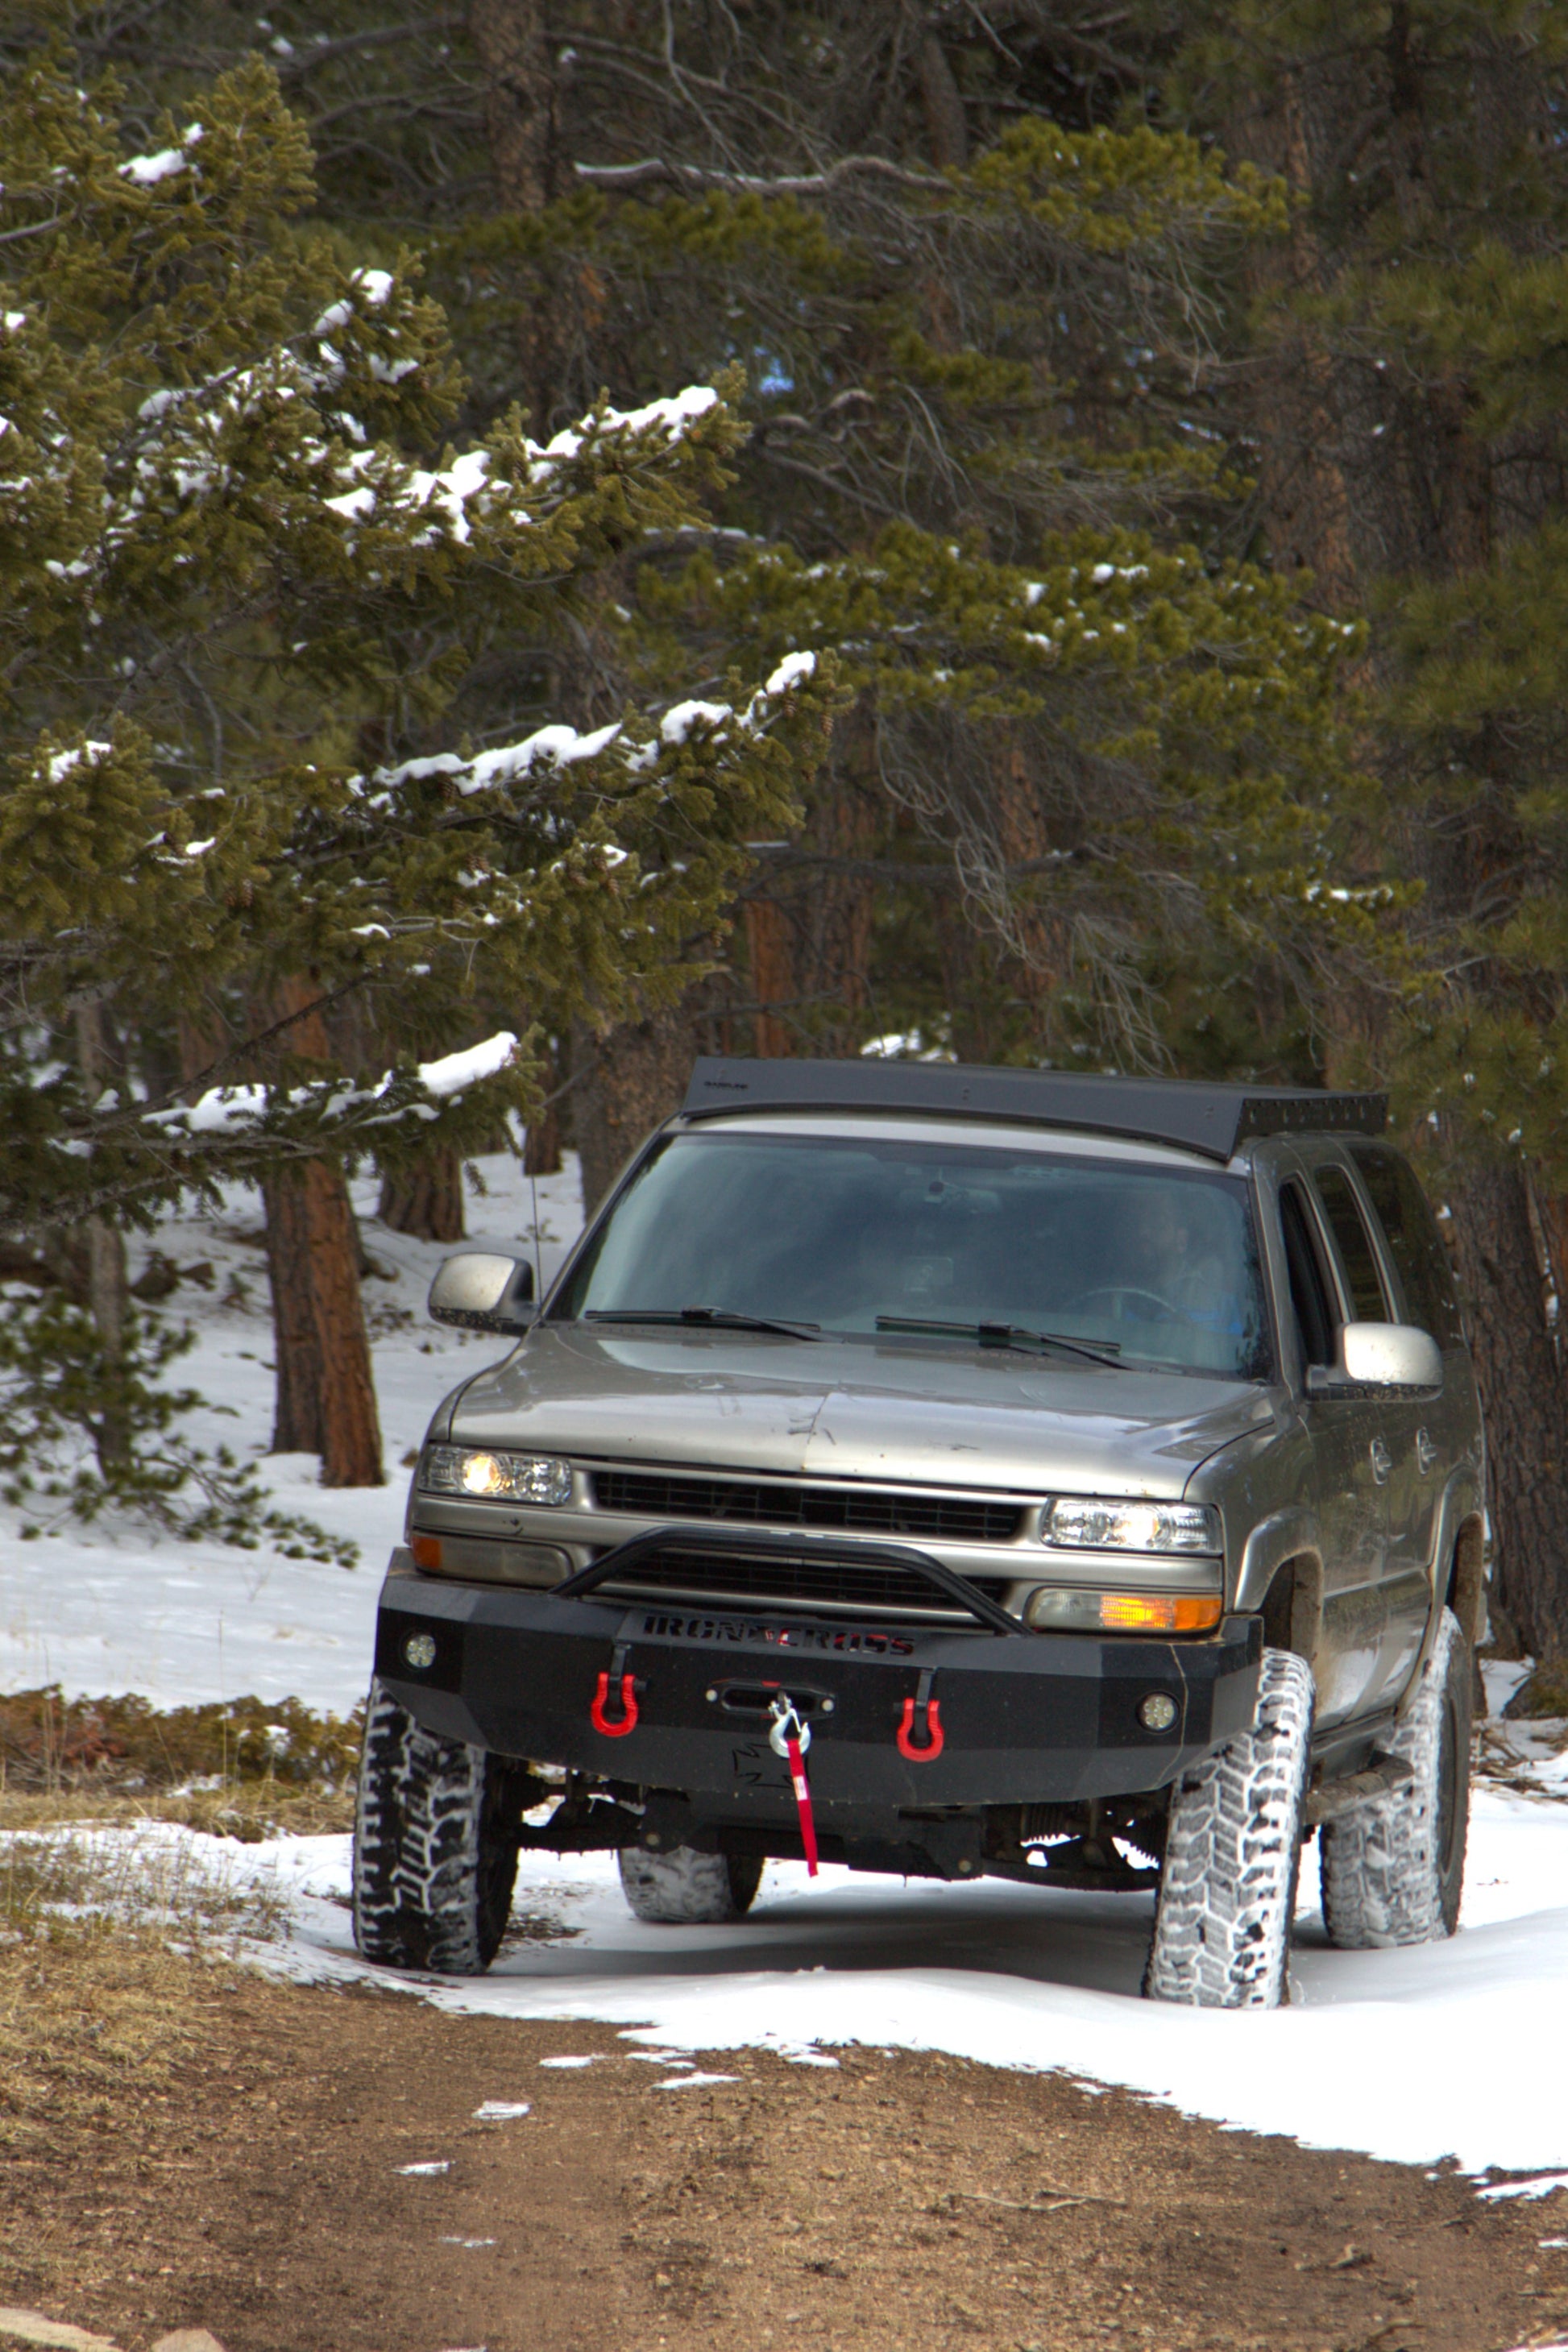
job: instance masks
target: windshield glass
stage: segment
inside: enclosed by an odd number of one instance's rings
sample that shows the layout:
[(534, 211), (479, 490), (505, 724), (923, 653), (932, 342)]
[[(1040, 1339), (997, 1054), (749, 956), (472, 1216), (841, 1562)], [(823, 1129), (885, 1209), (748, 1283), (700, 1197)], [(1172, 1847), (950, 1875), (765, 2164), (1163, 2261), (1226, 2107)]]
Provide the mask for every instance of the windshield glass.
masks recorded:
[(670, 1137), (640, 1171), (576, 1270), (554, 1315), (672, 1314), (694, 1307), (817, 1325), (823, 1333), (887, 1345), (963, 1347), (965, 1334), (899, 1336), (877, 1326), (887, 1321), (1004, 1325), (1097, 1346), (1117, 1363), (1155, 1363), (1236, 1378), (1268, 1377), (1267, 1326), (1256, 1241), (1244, 1181), (1227, 1176), (1010, 1147), (709, 1131)]

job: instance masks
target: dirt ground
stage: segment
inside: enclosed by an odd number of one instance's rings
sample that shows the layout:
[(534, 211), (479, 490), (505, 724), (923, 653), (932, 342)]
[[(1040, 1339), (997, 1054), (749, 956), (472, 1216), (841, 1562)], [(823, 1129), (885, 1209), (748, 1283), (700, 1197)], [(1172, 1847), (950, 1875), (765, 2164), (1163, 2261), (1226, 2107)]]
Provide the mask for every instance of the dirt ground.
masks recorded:
[[(405, 1994), (295, 1989), (221, 1968), (110, 1952), (87, 1969), (37, 1946), (0, 1962), (0, 2301), (100, 2331), (136, 2352), (175, 2326), (207, 2326), (230, 2352), (925, 2352), (952, 2346), (979, 2352), (1494, 2352), (1568, 2334), (1568, 2196), (1483, 2206), (1465, 2181), (1211, 2127), (1125, 2095), (931, 2056), (849, 2052), (834, 2070), (751, 2053), (706, 2060), (685, 2088), (608, 2029), (449, 2017)], [(493, 2101), (531, 2105), (527, 2117), (488, 2122), (475, 2111)], [(560, 2054), (596, 2059), (572, 2070), (540, 2063)]]

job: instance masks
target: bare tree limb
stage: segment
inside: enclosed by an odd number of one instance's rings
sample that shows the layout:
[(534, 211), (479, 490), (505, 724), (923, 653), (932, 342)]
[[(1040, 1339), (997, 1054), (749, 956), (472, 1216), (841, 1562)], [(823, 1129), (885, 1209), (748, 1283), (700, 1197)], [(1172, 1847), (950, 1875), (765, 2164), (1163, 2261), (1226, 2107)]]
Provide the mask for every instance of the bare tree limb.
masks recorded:
[(847, 180), (858, 176), (877, 177), (895, 185), (938, 194), (948, 194), (951, 183), (941, 174), (912, 171), (879, 155), (857, 155), (844, 158), (825, 171), (813, 173), (768, 177), (712, 170), (664, 158), (650, 158), (625, 165), (574, 164), (574, 173), (584, 184), (611, 190), (633, 188), (658, 181), (695, 188), (717, 187), (744, 194), (826, 195)]

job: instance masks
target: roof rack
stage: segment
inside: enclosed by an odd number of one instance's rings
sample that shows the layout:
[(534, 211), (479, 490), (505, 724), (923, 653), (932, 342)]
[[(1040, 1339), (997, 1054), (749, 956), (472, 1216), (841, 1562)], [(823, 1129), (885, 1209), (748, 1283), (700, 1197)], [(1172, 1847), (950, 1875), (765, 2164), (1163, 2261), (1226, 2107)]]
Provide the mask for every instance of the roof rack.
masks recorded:
[(762, 1110), (900, 1112), (1082, 1129), (1180, 1146), (1224, 1162), (1247, 1139), (1278, 1134), (1331, 1131), (1380, 1134), (1386, 1126), (1387, 1102), (1383, 1095), (1133, 1077), (1085, 1076), (1057, 1071), (860, 1058), (837, 1060), (766, 1059), (702, 1056), (697, 1061), (681, 1115), (694, 1120)]

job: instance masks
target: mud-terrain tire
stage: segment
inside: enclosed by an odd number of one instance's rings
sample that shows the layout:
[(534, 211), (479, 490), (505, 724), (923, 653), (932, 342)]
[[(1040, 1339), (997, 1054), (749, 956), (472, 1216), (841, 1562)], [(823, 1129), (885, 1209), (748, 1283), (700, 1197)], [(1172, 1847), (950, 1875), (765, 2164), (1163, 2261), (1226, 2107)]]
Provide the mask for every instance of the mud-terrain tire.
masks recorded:
[(1472, 1704), (1471, 1665), (1461, 1627), (1446, 1607), (1415, 1701), (1384, 1749), (1413, 1766), (1413, 1781), (1322, 1826), (1320, 1865), (1323, 1919), (1331, 1943), (1346, 1949), (1405, 1947), (1439, 1940), (1456, 1931), (1461, 1902), (1468, 1833)]
[(1314, 1700), (1311, 1669), (1293, 1654), (1268, 1648), (1264, 1653), (1257, 1708), (1252, 1727), (1183, 1777), (1172, 1794), (1154, 1927), (1143, 1985), (1146, 1998), (1216, 2008), (1273, 2008), (1286, 1997), (1289, 1937), (1295, 1905)]
[(658, 1855), (639, 1848), (622, 1848), (618, 1856), (621, 1883), (627, 1905), (638, 1919), (656, 1924), (722, 1924), (739, 1919), (748, 1912), (759, 1888), (763, 1867), (761, 1860), (705, 1853), (688, 1847), (677, 1847)]
[(426, 1730), (374, 1680), (369, 1696), (360, 1772), (353, 1863), (353, 1932), (363, 1957), (385, 1965), (458, 1976), (482, 1974), (496, 1956), (509, 1918), (517, 1866), (519, 1811), (516, 1768), (484, 1751)]

